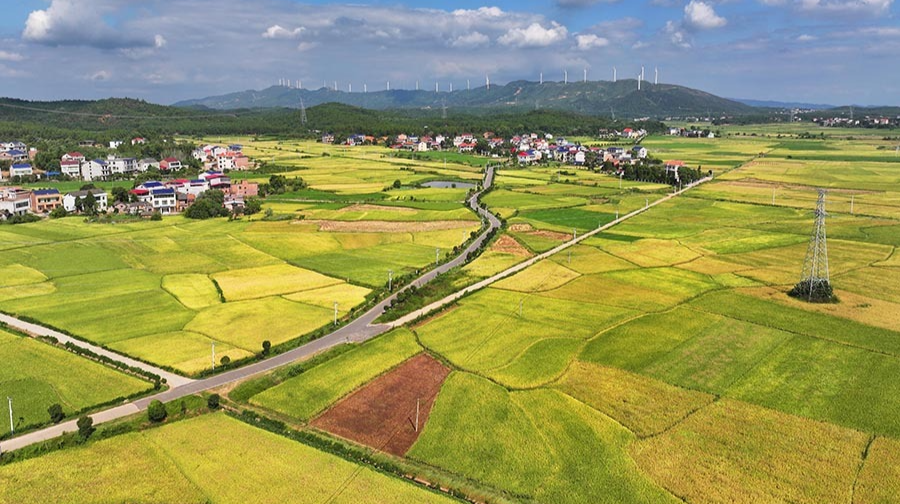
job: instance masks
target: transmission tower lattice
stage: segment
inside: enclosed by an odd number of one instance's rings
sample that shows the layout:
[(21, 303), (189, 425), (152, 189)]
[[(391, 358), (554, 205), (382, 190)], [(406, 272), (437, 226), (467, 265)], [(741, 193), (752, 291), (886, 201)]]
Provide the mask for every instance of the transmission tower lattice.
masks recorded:
[(301, 119), (301, 123), (302, 125), (306, 125), (308, 121), (307, 116), (305, 105), (302, 98), (300, 99)]
[(791, 292), (793, 296), (804, 298), (810, 301), (828, 301), (832, 299), (833, 292), (830, 280), (827, 251), (825, 219), (827, 215), (825, 208), (826, 189), (819, 189), (815, 217), (815, 226), (808, 247), (800, 281)]

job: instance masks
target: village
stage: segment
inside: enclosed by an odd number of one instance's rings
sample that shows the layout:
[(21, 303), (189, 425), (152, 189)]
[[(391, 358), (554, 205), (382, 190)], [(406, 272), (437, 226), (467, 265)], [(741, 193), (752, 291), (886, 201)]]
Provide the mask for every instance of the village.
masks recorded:
[[(120, 157), (110, 152), (105, 158), (91, 158), (78, 151), (65, 152), (59, 160), (59, 170), (44, 170), (31, 164), (38, 151), (20, 142), (2, 142), (2, 156), (12, 163), (5, 174), (0, 169), (0, 181), (9, 184), (0, 188), (0, 220), (28, 215), (49, 216), (107, 213), (146, 217), (182, 213), (207, 191), (218, 190), (224, 194), (223, 207), (236, 214), (244, 209), (247, 198), (259, 196), (259, 183), (246, 180), (234, 183), (227, 174), (232, 171), (252, 170), (258, 166), (243, 152), (243, 146), (237, 143), (225, 146), (206, 144), (190, 150), (191, 163), (171, 156), (158, 161), (153, 158)], [(431, 151), (446, 151), (505, 159), (518, 166), (542, 165), (552, 163), (608, 172), (621, 177), (647, 180), (646, 172), (652, 165), (658, 175), (675, 184), (681, 183), (682, 161), (661, 161), (650, 158), (648, 149), (638, 144), (648, 133), (641, 129), (626, 128), (613, 134), (623, 141), (624, 146), (589, 146), (549, 134), (530, 133), (503, 138), (489, 131), (480, 134), (464, 133), (452, 136), (437, 135), (381, 137), (359, 134), (348, 135), (340, 144), (349, 147), (381, 143), (396, 152), (420, 153)], [(27, 188), (15, 185), (26, 181), (36, 183), (54, 180), (79, 180), (87, 183), (76, 191), (63, 192), (55, 188)], [(118, 188), (111, 194), (93, 183), (135, 179), (133, 189)], [(319, 139), (322, 144), (336, 144), (335, 135), (326, 134)], [(108, 151), (118, 150), (124, 142), (110, 141)], [(203, 171), (192, 177), (182, 176), (192, 172), (191, 167), (201, 166)], [(146, 138), (136, 137), (131, 140), (132, 146), (146, 143)]]
[[(0, 186), (0, 221), (28, 215), (43, 216), (56, 216), (78, 213), (94, 214), (111, 212), (117, 214), (138, 216), (148, 218), (154, 214), (165, 215), (184, 212), (200, 195), (209, 190), (221, 190), (225, 196), (223, 205), (233, 212), (240, 212), (244, 207), (246, 198), (259, 196), (259, 183), (244, 180), (234, 184), (224, 172), (251, 169), (253, 166), (240, 145), (219, 146), (205, 145), (194, 150), (191, 156), (202, 164), (204, 170), (194, 178), (177, 177), (187, 166), (178, 158), (168, 157), (160, 161), (151, 158), (139, 159), (109, 154), (106, 159), (88, 159), (79, 151), (66, 152), (59, 161), (59, 171), (44, 170), (31, 165), (38, 151), (20, 142), (0, 142), (0, 161), (8, 160), (10, 168), (5, 172), (0, 169), (0, 182), (79, 180), (88, 183), (79, 190), (62, 193), (58, 188), (24, 188), (15, 184)], [(93, 182), (130, 179), (139, 174), (145, 174), (151, 171), (165, 181), (148, 180), (135, 185), (133, 189), (116, 188), (112, 196), (105, 190), (94, 186)], [(116, 150), (123, 142), (115, 141), (109, 143), (109, 150)], [(131, 140), (132, 145), (145, 142), (145, 138), (137, 137)]]

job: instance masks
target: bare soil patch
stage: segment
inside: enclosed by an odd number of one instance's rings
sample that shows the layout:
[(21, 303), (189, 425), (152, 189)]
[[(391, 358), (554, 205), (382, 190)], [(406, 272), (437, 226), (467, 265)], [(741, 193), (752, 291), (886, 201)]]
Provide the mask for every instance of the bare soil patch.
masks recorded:
[(491, 245), (490, 250), (522, 257), (528, 257), (532, 256), (532, 253), (511, 236), (507, 235), (502, 235)]
[(542, 237), (554, 240), (563, 241), (567, 241), (572, 238), (571, 234), (545, 230), (537, 230), (528, 233), (528, 234)]
[(417, 210), (413, 208), (398, 206), (397, 207), (391, 206), (386, 206), (370, 204), (353, 204), (338, 210), (341, 212), (355, 212), (378, 211), (388, 211), (398, 213), (417, 213)]
[(524, 223), (520, 223), (516, 224), (509, 225), (509, 230), (513, 232), (525, 232), (532, 231), (534, 228), (530, 224)]
[(344, 221), (322, 220), (303, 220), (296, 223), (316, 224), (322, 232), (356, 232), (387, 233), (436, 231), (469, 228), (476, 224), (472, 221), (429, 221), (421, 222), (399, 221)]
[[(353, 441), (394, 455), (403, 456), (416, 441), (427, 420), (437, 395), (451, 370), (429, 355), (423, 353), (414, 357), (345, 398), (311, 422), (312, 426)], [(417, 401), (419, 405), (418, 433), (415, 428)]]

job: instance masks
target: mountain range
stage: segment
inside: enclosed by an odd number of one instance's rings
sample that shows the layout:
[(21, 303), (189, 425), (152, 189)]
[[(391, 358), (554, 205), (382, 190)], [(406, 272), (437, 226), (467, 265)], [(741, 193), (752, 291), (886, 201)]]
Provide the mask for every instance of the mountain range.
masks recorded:
[(524, 111), (538, 109), (551, 109), (590, 115), (614, 116), (624, 118), (650, 118), (728, 116), (760, 114), (765, 112), (746, 104), (713, 95), (703, 91), (673, 84), (654, 84), (644, 81), (639, 91), (637, 79), (616, 81), (593, 81), (572, 83), (516, 81), (503, 85), (481, 86), (477, 88), (437, 92), (433, 90), (387, 90), (367, 92), (347, 92), (324, 87), (313, 90), (274, 86), (261, 90), (250, 90), (179, 102), (174, 106), (224, 110), (270, 108), (292, 108), (309, 107), (330, 102), (336, 102), (375, 110), (398, 109), (461, 109), (468, 113), (488, 113)]

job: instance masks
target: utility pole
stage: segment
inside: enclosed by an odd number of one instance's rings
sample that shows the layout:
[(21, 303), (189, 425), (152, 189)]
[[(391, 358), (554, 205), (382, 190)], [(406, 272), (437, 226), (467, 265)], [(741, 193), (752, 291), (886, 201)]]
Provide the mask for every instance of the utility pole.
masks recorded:
[(436, 248), (435, 257), (435, 266), (437, 266), (439, 262), (439, 257), (440, 249), (438, 248)]
[(418, 432), (419, 421), (420, 411), (420, 400), (421, 399), (417, 398), (416, 409), (415, 431), (416, 432)]
[(338, 302), (335, 301), (334, 304), (334, 320), (333, 324), (336, 326), (337, 325), (338, 309)]
[(212, 370), (215, 371), (215, 341), (213, 341), (212, 344), (211, 360), (212, 364)]
[(10, 422), (10, 432), (14, 434), (14, 425), (13, 416), (12, 401), (11, 397), (8, 397), (9, 416)]
[(393, 291), (392, 290), (392, 282), (393, 270), (389, 270), (389, 292)]
[(649, 208), (649, 199), (647, 198), (645, 198), (645, 208)]

